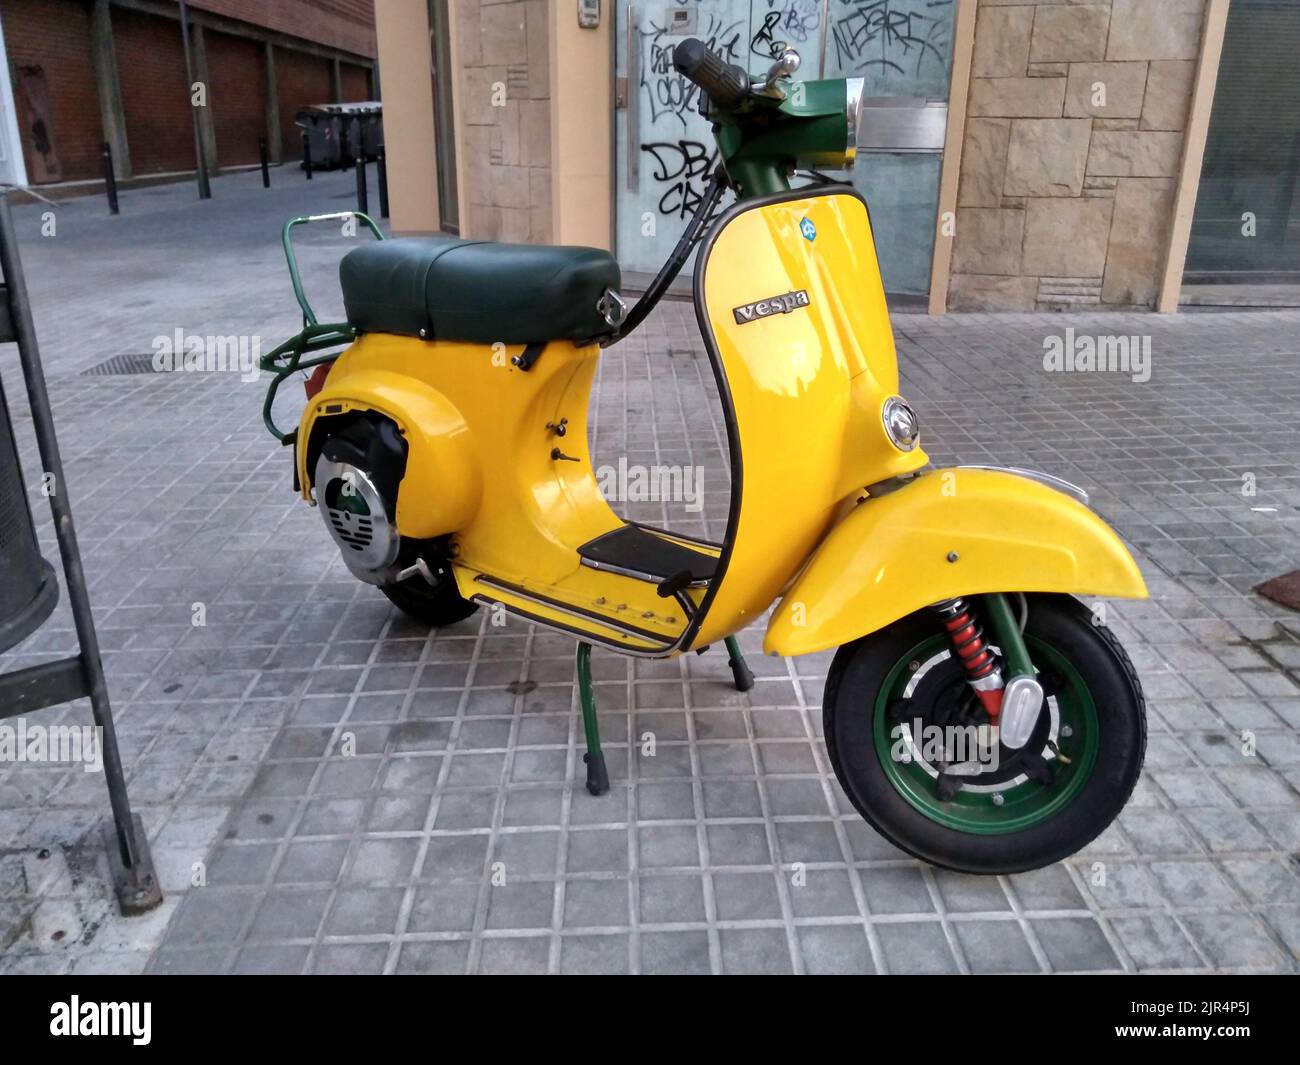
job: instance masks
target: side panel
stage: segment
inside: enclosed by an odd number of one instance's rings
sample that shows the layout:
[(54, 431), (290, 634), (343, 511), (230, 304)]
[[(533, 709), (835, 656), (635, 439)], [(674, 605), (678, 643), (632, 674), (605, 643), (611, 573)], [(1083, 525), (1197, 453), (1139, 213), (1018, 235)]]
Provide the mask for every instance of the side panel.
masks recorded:
[[(458, 560), (468, 566), (515, 582), (560, 580), (580, 567), (575, 547), (621, 524), (601, 495), (590, 465), (585, 431), (555, 438), (545, 426), (566, 417), (573, 427), (585, 426), (588, 397), (599, 348), (551, 342), (529, 372), (515, 368), (509, 361), (523, 346), (431, 342), (385, 334), (366, 334), (337, 361), (312, 409), (327, 413), (331, 404), (346, 399), (389, 415), (404, 429), (413, 449), (425, 437), (430, 449), (420, 461), (413, 456), (407, 467), (422, 480), (399, 496), (398, 526), (403, 535), (417, 536), (443, 510), (442, 497), (450, 486), (477, 486), (473, 506), (448, 532), (457, 532)], [(449, 416), (421, 424), (433, 396)], [(555, 461), (550, 454), (556, 445), (578, 461)], [(312, 425), (305, 417), (300, 434), (306, 439)]]
[[(723, 222), (703, 250), (696, 285), (697, 312), (717, 370), (731, 435), (733, 498), (726, 570), (692, 646), (702, 646), (744, 627), (765, 611), (830, 527), (841, 501), (867, 485), (926, 465), (924, 452), (901, 453), (887, 441), (880, 415), (881, 403), (899, 387), (894, 345), (864, 202), (850, 192), (805, 192), (739, 209)], [(762, 314), (767, 301), (799, 293), (798, 305), (783, 313)]]
[(954, 596), (1010, 591), (1047, 592), (1126, 598), (1146, 598), (1146, 588), (1135, 562), (1115, 533), (1086, 506), (1045, 485), (1006, 473), (972, 469), (930, 471), (901, 489), (857, 506), (833, 529), (773, 615), (765, 642), (765, 652), (786, 655), (810, 653), (845, 644), (933, 603)]
[[(427, 539), (455, 532), (470, 522), (479, 509), (482, 495), (482, 472), (469, 430), (459, 410), (441, 392), (407, 375), (364, 363), (353, 355), (356, 345), (334, 365), (326, 384), (306, 409), (300, 424), (300, 440), (308, 441), (318, 417), (373, 410), (395, 422), (409, 448), (406, 472), (400, 487), (395, 522), (401, 534), (410, 538)], [(298, 476), (304, 498), (312, 498), (314, 470), (309, 469), (306, 447), (297, 448)]]

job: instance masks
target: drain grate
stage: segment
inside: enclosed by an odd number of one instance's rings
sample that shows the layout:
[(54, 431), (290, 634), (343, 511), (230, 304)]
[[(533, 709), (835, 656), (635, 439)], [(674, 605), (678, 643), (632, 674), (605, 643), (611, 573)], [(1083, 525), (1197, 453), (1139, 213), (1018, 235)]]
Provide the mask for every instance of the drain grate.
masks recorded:
[(139, 353), (135, 354), (121, 354), (113, 356), (80, 372), (80, 376), (108, 376), (149, 374), (157, 372), (153, 367), (154, 353)]

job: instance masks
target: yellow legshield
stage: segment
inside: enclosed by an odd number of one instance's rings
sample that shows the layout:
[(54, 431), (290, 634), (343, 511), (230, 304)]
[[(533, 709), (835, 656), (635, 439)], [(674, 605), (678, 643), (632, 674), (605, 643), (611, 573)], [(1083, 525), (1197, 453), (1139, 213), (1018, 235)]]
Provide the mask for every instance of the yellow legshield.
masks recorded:
[[(729, 405), (733, 492), (729, 551), (720, 585), (714, 589), (692, 647), (703, 647), (747, 626), (763, 614), (832, 526), (844, 499), (858, 496), (867, 485), (918, 469), (929, 463), (923, 449), (901, 452), (885, 437), (881, 406), (899, 387), (894, 344), (865, 202), (839, 186), (787, 194), (767, 202), (737, 204), (701, 250), (696, 281), (696, 300), (706, 341), (714, 347), (723, 402)], [(792, 307), (788, 312), (763, 314), (774, 303)]]

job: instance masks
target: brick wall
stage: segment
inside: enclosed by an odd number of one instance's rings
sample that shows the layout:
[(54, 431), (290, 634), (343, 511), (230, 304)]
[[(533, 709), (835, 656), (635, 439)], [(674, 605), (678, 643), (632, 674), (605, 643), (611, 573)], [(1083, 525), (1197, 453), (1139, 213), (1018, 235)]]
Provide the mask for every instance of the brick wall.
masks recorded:
[(296, 37), (306, 38), (318, 43), (369, 58), (376, 57), (374, 21), (374, 0), (214, 0), (190, 0), (190, 6)]
[(301, 158), (301, 131), (294, 123), (297, 112), (302, 106), (332, 101), (331, 61), (319, 57), (277, 48), (275, 53), (281, 130), (284, 143), (283, 150), (285, 160)]
[(510, 0), (502, 3), (456, 0), (455, 13), (459, 55), (456, 89), (460, 94), (459, 110), (464, 127), (460, 146), (463, 153), (468, 218), (461, 217), (462, 232), (478, 239), (549, 243), (551, 237), (550, 105), (548, 19), (546, 0)]
[[(104, 135), (91, 55), (91, 0), (0, 0), (0, 5), (28, 175), (34, 184), (99, 178), (102, 174), (101, 147)], [(132, 168), (139, 175), (194, 168), (194, 146), (179, 21), (114, 5), (110, 12)], [(265, 134), (265, 73), (262, 41), (220, 32), (208, 26), (204, 32), (218, 160), (223, 167), (257, 162), (257, 139)], [(374, 57), (373, 0), (202, 0), (191, 7), (366, 57)], [(282, 134), (289, 157), (297, 158), (300, 141), (292, 120), (299, 107), (332, 100), (331, 60), (285, 47), (276, 47), (277, 82)], [(369, 99), (369, 70), (358, 63), (342, 63), (344, 100)], [(47, 119), (40, 129), (31, 129), (23, 102), (29, 97), (44, 97)]]
[(369, 82), (369, 70), (354, 64), (343, 63), (341, 67), (342, 99), (338, 102), (359, 102), (371, 100)]
[(205, 47), (210, 81), (209, 100), (212, 108), (220, 165), (228, 166), (259, 162), (258, 140), (265, 135), (265, 67), (263, 45), (259, 42), (205, 30)]
[(189, 92), (179, 22), (115, 7), (112, 13), (115, 46), (132, 166), (137, 175), (194, 168), (194, 144)]
[(949, 305), (954, 309), (1023, 309), (1091, 305), (1152, 305), (1167, 244), (1193, 74), (1200, 44), (1204, 0), (1110, 0), (1065, 4), (1017, 0), (981, 0), (977, 15), (970, 96), (962, 159)]
[[(103, 139), (90, 52), (89, 7), (80, 0), (0, 0), (0, 8), (25, 160), (30, 182), (72, 180), (99, 176), (102, 172), (100, 149)], [(24, 69), (29, 84), (44, 82), (48, 110), (44, 131), (31, 130), (25, 108)], [(46, 150), (37, 151), (38, 140)]]

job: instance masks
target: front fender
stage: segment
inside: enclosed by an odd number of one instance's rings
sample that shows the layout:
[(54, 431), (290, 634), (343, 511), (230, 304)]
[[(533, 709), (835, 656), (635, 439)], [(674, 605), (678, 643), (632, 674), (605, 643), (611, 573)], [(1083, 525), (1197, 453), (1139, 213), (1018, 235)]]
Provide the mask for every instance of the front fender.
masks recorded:
[(1064, 593), (1123, 598), (1146, 598), (1146, 586), (1134, 560), (1116, 534), (1084, 504), (1044, 484), (1001, 471), (961, 468), (931, 471), (895, 491), (860, 504), (832, 528), (773, 614), (763, 646), (767, 654), (800, 655), (843, 645), (933, 603), (953, 596), (1012, 591)]

